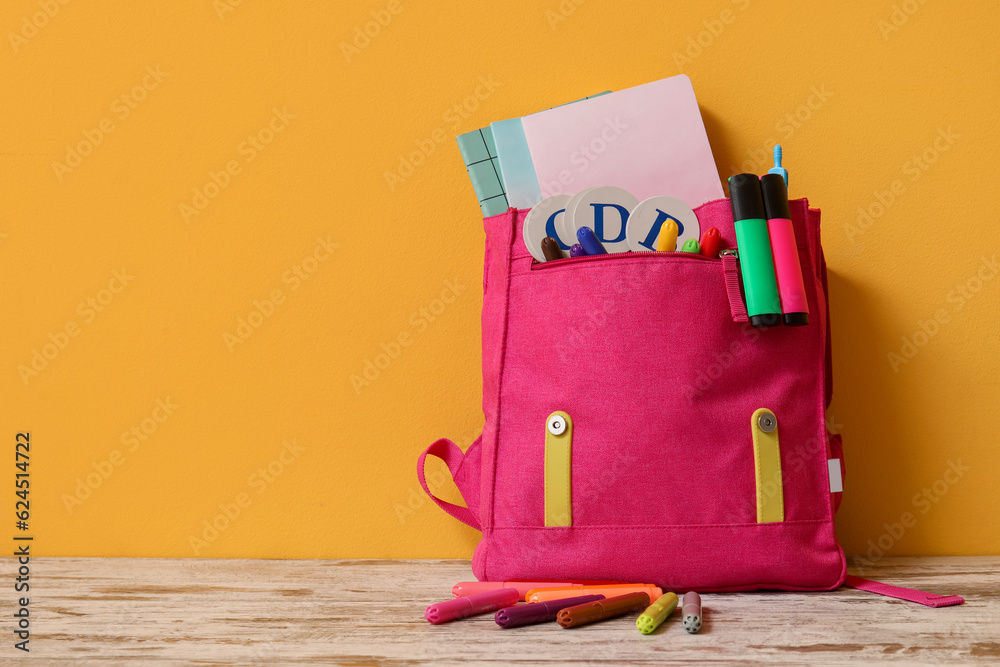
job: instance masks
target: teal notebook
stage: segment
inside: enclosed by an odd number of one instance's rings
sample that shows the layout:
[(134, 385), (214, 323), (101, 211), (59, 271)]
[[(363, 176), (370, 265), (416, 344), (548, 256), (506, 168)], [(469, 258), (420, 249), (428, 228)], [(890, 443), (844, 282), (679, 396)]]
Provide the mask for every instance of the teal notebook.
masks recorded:
[(475, 192), (478, 198), (483, 216), (488, 217), (504, 213), (509, 208), (491, 128), (487, 127), (457, 136), (459, 148)]

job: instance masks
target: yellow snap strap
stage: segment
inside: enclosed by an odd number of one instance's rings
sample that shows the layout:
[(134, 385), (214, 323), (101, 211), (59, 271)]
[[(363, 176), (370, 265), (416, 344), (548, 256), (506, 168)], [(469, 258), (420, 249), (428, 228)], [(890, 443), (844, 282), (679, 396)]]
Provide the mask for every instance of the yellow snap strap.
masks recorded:
[(545, 527), (572, 526), (571, 493), (571, 460), (572, 420), (566, 412), (556, 411), (547, 418), (545, 426), (544, 481)]
[(754, 452), (756, 483), (757, 523), (784, 522), (783, 490), (777, 420), (773, 412), (764, 407), (755, 411), (751, 418), (751, 428)]

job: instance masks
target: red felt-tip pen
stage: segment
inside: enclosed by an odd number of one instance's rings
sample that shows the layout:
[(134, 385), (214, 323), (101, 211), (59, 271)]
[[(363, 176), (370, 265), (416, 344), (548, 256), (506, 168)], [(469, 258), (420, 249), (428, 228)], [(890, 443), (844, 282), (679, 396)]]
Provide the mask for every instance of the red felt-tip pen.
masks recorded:
[(714, 258), (718, 257), (719, 251), (723, 249), (724, 241), (719, 230), (715, 227), (711, 227), (705, 231), (702, 237), (700, 245), (700, 254), (706, 257)]

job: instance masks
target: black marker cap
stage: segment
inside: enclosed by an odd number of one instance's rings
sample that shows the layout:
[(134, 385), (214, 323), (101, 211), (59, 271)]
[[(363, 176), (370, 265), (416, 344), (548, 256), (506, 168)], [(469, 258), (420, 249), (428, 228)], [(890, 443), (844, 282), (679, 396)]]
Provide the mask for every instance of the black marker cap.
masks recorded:
[(783, 321), (786, 326), (803, 326), (809, 324), (809, 317), (807, 312), (795, 312), (793, 313), (785, 313), (782, 317)]
[(771, 314), (763, 314), (750, 316), (750, 323), (753, 328), (768, 328), (780, 325), (782, 320), (780, 315), (776, 313)]
[(756, 174), (744, 173), (733, 176), (729, 181), (731, 203), (734, 221), (749, 219), (766, 219), (764, 206), (760, 184), (760, 180)]
[(760, 182), (765, 210), (767, 219), (791, 219), (786, 185), (783, 176), (779, 174), (766, 174), (760, 178)]

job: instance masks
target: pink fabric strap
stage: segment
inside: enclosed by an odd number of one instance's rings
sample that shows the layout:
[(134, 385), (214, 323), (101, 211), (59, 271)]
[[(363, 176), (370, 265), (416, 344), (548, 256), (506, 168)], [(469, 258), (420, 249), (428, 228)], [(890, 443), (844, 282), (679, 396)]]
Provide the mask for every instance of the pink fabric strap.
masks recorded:
[(457, 475), (463, 461), (464, 455), (461, 449), (449, 439), (443, 438), (436, 441), (421, 454), (418, 460), (417, 470), (419, 482), (424, 490), (432, 500), (446, 512), (460, 521), (480, 531), (481, 529), (479, 520), (469, 508), (460, 506), (437, 498), (431, 491), (426, 483), (424, 470), (426, 457), (429, 455), (437, 457), (444, 461), (451, 473), (453, 478)]
[(847, 575), (844, 584), (845, 586), (898, 599), (914, 602), (931, 607), (942, 607), (963, 604), (965, 599), (956, 595), (939, 595), (902, 587), (894, 586), (850, 575)]
[(722, 261), (724, 273), (725, 285), (732, 315), (734, 322), (745, 322), (749, 321), (747, 311), (741, 293), (737, 259), (734, 255), (728, 254), (722, 255)]

